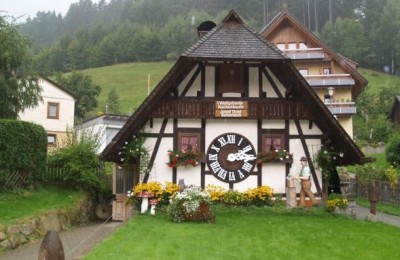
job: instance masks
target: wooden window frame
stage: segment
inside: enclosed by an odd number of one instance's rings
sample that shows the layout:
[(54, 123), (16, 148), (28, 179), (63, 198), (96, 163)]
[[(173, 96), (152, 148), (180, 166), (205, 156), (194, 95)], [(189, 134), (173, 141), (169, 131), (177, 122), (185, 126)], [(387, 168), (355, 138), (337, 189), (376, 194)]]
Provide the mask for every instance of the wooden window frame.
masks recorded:
[(192, 147), (192, 150), (196, 151), (200, 151), (201, 149), (200, 145), (201, 143), (201, 139), (200, 141), (201, 136), (199, 132), (179, 132), (178, 135), (178, 150), (183, 150), (182, 147), (182, 138), (189, 137), (196, 137), (197, 139), (196, 147)]
[[(47, 118), (52, 119), (59, 119), (60, 109), (60, 103), (52, 102), (48, 102), (47, 105)], [(55, 116), (51, 115), (51, 107), (56, 107), (56, 114)]]
[[(262, 134), (262, 151), (263, 153), (268, 152), (270, 151), (270, 147), (269, 144), (267, 144), (267, 138), (280, 139), (281, 146), (280, 148), (274, 147), (276, 151), (277, 150), (287, 150), (285, 146), (285, 135), (282, 133), (266, 133)], [(268, 145), (269, 147), (267, 147)]]

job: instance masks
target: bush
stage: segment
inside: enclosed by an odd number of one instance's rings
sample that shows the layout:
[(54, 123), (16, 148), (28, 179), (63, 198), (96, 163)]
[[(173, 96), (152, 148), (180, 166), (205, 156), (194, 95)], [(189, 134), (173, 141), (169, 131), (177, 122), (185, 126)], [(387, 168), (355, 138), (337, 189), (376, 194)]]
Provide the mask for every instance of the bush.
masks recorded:
[(111, 196), (111, 191), (109, 187), (101, 181), (98, 175), (99, 171), (102, 167), (102, 164), (95, 152), (97, 147), (94, 140), (83, 134), (79, 139), (74, 132), (68, 132), (68, 136), (66, 144), (66, 147), (61, 148), (54, 153), (48, 156), (47, 163), (48, 167), (62, 168), (66, 169), (66, 174), (64, 175), (62, 180), (64, 184), (69, 186), (69, 187), (81, 189), (88, 191), (92, 196), (98, 200), (108, 200)]
[(0, 122), (0, 169), (3, 173), (1, 178), (5, 178), (6, 171), (18, 171), (27, 173), (31, 173), (30, 177), (31, 180), (38, 179), (41, 173), (45, 169), (47, 152), (47, 134), (42, 126), (27, 122), (15, 120), (2, 119)]
[(395, 133), (391, 138), (390, 137), (386, 146), (385, 152), (387, 160), (391, 165), (396, 165), (400, 164), (400, 133)]

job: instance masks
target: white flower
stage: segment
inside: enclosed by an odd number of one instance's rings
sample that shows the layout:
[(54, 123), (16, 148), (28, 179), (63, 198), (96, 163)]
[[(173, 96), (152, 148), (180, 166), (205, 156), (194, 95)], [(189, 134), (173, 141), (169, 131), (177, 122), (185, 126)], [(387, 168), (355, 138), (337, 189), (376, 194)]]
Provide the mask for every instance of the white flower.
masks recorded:
[(124, 160), (124, 158), (121, 158), (121, 162), (125, 161)]
[(344, 153), (341, 153), (339, 154), (341, 158), (342, 157), (344, 156)]

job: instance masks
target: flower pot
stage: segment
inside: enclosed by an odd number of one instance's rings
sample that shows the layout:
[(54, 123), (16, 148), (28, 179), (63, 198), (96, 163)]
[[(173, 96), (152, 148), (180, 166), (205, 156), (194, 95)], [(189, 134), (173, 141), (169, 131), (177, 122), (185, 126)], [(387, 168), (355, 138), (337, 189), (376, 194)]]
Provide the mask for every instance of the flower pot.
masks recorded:
[(143, 214), (147, 212), (148, 208), (149, 202), (147, 197), (143, 197), (142, 200), (141, 209), (141, 213)]

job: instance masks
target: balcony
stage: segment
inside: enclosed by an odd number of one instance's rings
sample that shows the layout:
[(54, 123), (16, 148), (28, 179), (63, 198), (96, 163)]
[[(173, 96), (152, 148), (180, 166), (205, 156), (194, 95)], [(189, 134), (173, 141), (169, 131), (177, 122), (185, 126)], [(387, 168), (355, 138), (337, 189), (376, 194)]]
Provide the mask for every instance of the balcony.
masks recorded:
[(356, 109), (355, 102), (324, 102), (324, 103), (334, 116), (335, 115), (351, 115), (356, 114)]
[(325, 57), (324, 52), (322, 49), (323, 48), (305, 48), (303, 49), (284, 49), (283, 52), (290, 58), (294, 60), (307, 59), (322, 59)]
[(351, 86), (355, 85), (355, 81), (351, 76), (350, 74), (328, 74), (324, 75), (304, 75), (302, 76), (306, 79), (310, 86), (314, 87), (317, 86)]

